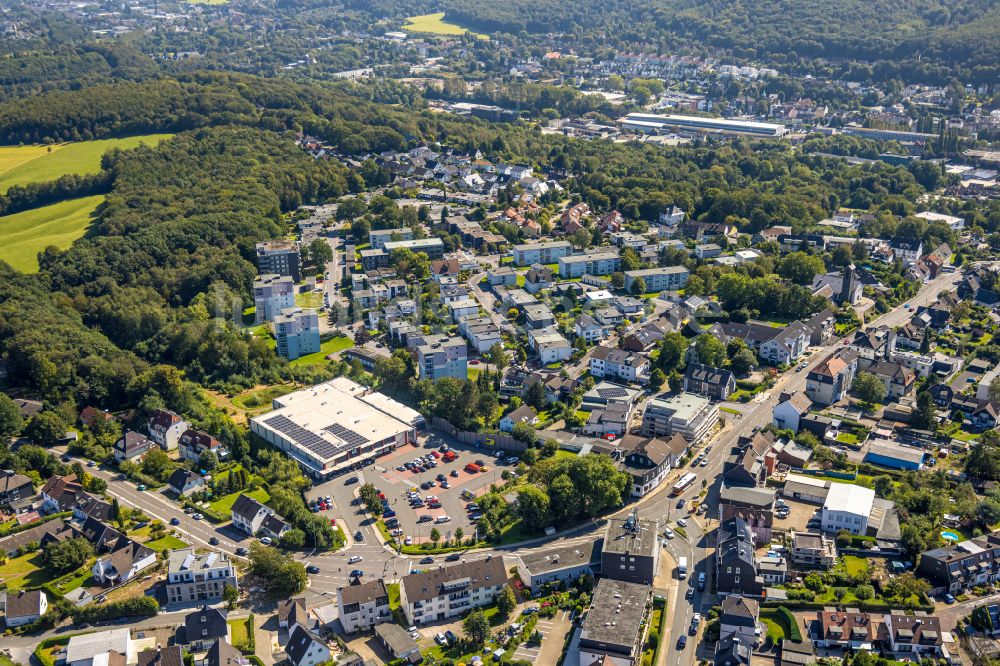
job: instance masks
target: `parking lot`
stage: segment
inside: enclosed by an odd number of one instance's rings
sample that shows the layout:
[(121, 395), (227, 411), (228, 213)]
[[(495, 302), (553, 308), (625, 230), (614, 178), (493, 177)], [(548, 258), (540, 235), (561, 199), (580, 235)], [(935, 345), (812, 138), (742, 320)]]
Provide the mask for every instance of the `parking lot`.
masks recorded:
[(787, 498), (781, 498), (789, 508), (789, 515), (785, 518), (774, 517), (774, 526), (776, 529), (817, 532), (819, 528), (807, 528), (807, 522), (817, 514), (820, 509), (819, 505), (802, 502), (800, 502)]
[[(453, 538), (455, 528), (462, 527), (465, 536), (474, 536), (475, 525), (469, 518), (465, 506), (470, 500), (461, 496), (466, 490), (475, 498), (487, 492), (491, 483), (500, 483), (503, 470), (513, 470), (516, 463), (508, 464), (504, 458), (496, 459), (491, 449), (469, 447), (435, 434), (420, 438), (418, 446), (403, 446), (356, 473), (342, 476), (317, 486), (307, 492), (307, 499), (330, 496), (333, 504), (322, 513), (349, 522), (344, 527), (347, 534), (352, 535), (359, 529), (369, 537), (369, 528), (358, 519), (351, 505), (355, 492), (361, 483), (372, 483), (384, 494), (386, 506), (394, 512), (401, 538), (411, 537), (413, 544), (429, 541), (432, 528), (437, 527), (443, 541)], [(486, 472), (468, 472), (466, 466), (477, 461), (485, 462)], [(411, 506), (407, 492), (417, 492), (424, 502), (424, 506)], [(444, 444), (458, 456), (450, 462), (445, 462), (441, 448)], [(432, 461), (433, 465), (420, 465), (420, 470), (407, 467), (420, 457)], [(420, 486), (434, 482), (434, 486), (425, 489)], [(428, 504), (428, 497), (436, 498), (437, 502)], [(443, 477), (448, 487), (443, 487), (439, 477)]]

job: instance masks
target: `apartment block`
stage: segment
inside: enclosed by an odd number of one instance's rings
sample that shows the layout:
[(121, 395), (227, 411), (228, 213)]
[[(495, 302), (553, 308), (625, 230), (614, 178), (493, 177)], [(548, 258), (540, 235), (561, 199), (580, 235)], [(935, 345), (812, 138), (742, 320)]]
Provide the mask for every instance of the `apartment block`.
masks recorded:
[(513, 259), (515, 264), (519, 266), (529, 266), (535, 264), (548, 264), (555, 263), (564, 257), (569, 256), (572, 252), (572, 245), (567, 241), (557, 241), (545, 243), (534, 243), (515, 245), (513, 249)]
[(255, 311), (255, 323), (259, 324), (272, 321), (284, 310), (295, 307), (294, 296), (295, 285), (292, 276), (282, 276), (273, 273), (262, 275), (253, 284)]
[(718, 408), (710, 399), (690, 393), (683, 392), (673, 397), (658, 396), (648, 401), (642, 420), (642, 430), (648, 436), (655, 437), (682, 434), (693, 444), (698, 442), (707, 435), (719, 420)]
[(319, 329), (318, 313), (314, 309), (290, 308), (283, 311), (274, 321), (275, 334), (278, 354), (289, 360), (293, 360), (308, 354), (319, 352), (321, 347)]
[(585, 254), (566, 256), (559, 259), (559, 275), (563, 278), (576, 278), (586, 274), (595, 275), (608, 275), (621, 269), (621, 257), (615, 252), (594, 252)]
[(684, 288), (691, 273), (687, 269), (681, 266), (665, 267), (628, 271), (624, 273), (625, 279), (624, 288), (631, 293), (634, 280), (641, 278), (646, 284), (646, 292), (657, 292), (665, 290), (676, 291)]
[(436, 336), (417, 348), (419, 377), (423, 379), (437, 380), (443, 377), (452, 377), (464, 380), (468, 378), (467, 359), (467, 345), (463, 339), (456, 337)]
[(221, 551), (213, 551), (205, 553), (197, 553), (193, 547), (171, 551), (168, 562), (168, 571), (166, 585), (168, 603), (184, 603), (218, 601), (222, 601), (225, 585), (237, 588), (237, 571), (228, 554)]
[(290, 276), (294, 282), (299, 282), (301, 278), (301, 264), (299, 248), (297, 242), (284, 240), (272, 240), (256, 244), (256, 254), (258, 270), (261, 275), (274, 274), (282, 276)]

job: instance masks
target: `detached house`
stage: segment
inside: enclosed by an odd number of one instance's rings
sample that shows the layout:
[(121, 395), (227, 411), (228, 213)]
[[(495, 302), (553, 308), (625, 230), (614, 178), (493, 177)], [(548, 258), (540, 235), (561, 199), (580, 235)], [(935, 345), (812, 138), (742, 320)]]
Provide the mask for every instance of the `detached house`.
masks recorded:
[(374, 579), (368, 582), (342, 587), (338, 592), (338, 607), (341, 623), (347, 633), (354, 633), (360, 630), (366, 630), (375, 625), (392, 620), (388, 595), (384, 581), (380, 579)]
[(134, 431), (128, 431), (116, 442), (113, 448), (115, 461), (119, 463), (126, 461), (135, 462), (140, 461), (151, 448), (158, 444), (139, 433)]
[(760, 344), (758, 352), (761, 359), (776, 365), (789, 365), (800, 357), (808, 347), (811, 335), (809, 330), (800, 322), (795, 321), (788, 326), (779, 330), (778, 334)]
[(83, 493), (83, 487), (78, 483), (75, 473), (61, 477), (52, 477), (45, 483), (40, 492), (43, 502), (43, 508), (47, 511), (51, 512), (68, 511), (73, 509), (79, 496)]
[(287, 523), (270, 508), (247, 495), (241, 494), (237, 499), (231, 510), (231, 518), (233, 526), (251, 536), (262, 533), (273, 538), (279, 538), (291, 528)]
[(699, 363), (690, 363), (687, 368), (684, 377), (683, 390), (689, 392), (704, 395), (719, 400), (723, 400), (736, 390), (736, 379), (731, 371), (717, 368)]
[(104, 586), (116, 586), (131, 580), (137, 576), (141, 571), (155, 564), (157, 560), (157, 552), (130, 539), (123, 537), (110, 554), (100, 557), (92, 568), (92, 574), (95, 581)]
[(534, 409), (528, 405), (521, 405), (516, 409), (503, 416), (500, 420), (498, 425), (500, 432), (512, 432), (515, 425), (522, 422), (531, 425), (538, 423), (538, 418)]
[(48, 609), (48, 600), (46, 594), (40, 590), (21, 591), (3, 593), (3, 604), (6, 626), (12, 628), (33, 623), (40, 619)]
[(209, 452), (214, 453), (217, 460), (222, 461), (228, 456), (228, 452), (219, 441), (207, 433), (187, 428), (181, 435), (179, 441), (180, 454), (183, 459), (198, 462), (202, 454)]
[(189, 424), (176, 414), (167, 410), (156, 410), (151, 414), (147, 423), (147, 427), (150, 438), (164, 450), (169, 451), (177, 449), (182, 434), (189, 428)]
[(852, 649), (856, 651), (872, 651), (876, 632), (875, 625), (870, 615), (854, 609), (847, 609), (846, 611), (828, 610), (817, 611), (816, 634), (813, 638), (814, 645), (819, 648), (829, 648)]
[(179, 627), (175, 636), (177, 644), (185, 646), (186, 650), (193, 653), (207, 652), (218, 641), (229, 641), (229, 627), (226, 615), (222, 610), (202, 606), (199, 610), (185, 615), (184, 624)]
[(916, 374), (911, 369), (889, 361), (880, 361), (870, 368), (870, 372), (881, 380), (886, 388), (885, 396), (887, 400), (895, 400), (907, 394), (913, 389), (916, 379)]
[(300, 624), (296, 624), (290, 631), (288, 640), (285, 646), (285, 651), (290, 663), (294, 666), (316, 666), (331, 661), (331, 651), (324, 641), (314, 633)]
[(642, 497), (656, 489), (663, 482), (670, 470), (678, 465), (680, 460), (690, 447), (684, 435), (676, 434), (668, 440), (657, 438), (646, 438), (625, 434), (619, 445), (619, 450), (622, 454), (622, 469), (631, 476), (630, 493), (633, 497)]
[(184, 497), (193, 493), (204, 489), (205, 485), (205, 481), (200, 475), (185, 469), (176, 469), (168, 480), (167, 484), (169, 488), (179, 496)]
[(772, 409), (772, 422), (777, 428), (791, 430), (797, 434), (799, 430), (800, 418), (808, 412), (812, 403), (806, 395), (800, 392), (791, 394), (783, 393), (780, 397), (780, 402)]
[(9, 470), (0, 470), (0, 507), (16, 511), (29, 505), (34, 494), (34, 487), (31, 479), (25, 476)]
[(850, 350), (842, 350), (831, 354), (818, 365), (809, 371), (807, 377), (806, 394), (811, 401), (822, 405), (831, 405), (843, 399), (852, 385), (858, 367), (857, 354)]
[(594, 350), (590, 358), (589, 365), (590, 371), (593, 376), (601, 378), (616, 378), (628, 382), (644, 381), (649, 369), (649, 361), (645, 356), (613, 348), (601, 346)]

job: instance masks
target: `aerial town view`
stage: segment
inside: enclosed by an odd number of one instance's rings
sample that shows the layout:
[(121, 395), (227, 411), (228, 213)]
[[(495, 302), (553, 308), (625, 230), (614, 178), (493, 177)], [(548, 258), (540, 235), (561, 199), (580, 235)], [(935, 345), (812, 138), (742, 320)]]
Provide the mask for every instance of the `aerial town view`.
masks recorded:
[(509, 0), (0, 0), (0, 666), (1000, 666), (1000, 5), (994, 0), (814, 0), (615, 0)]

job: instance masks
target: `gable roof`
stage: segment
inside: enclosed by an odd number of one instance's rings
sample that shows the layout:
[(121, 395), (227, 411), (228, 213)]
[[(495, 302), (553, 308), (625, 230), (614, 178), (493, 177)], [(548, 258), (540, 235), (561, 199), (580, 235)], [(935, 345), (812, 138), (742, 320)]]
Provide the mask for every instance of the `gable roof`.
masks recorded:
[(28, 591), (22, 590), (18, 592), (7, 592), (5, 613), (8, 618), (16, 618), (29, 617), (39, 615), (42, 596), (44, 593), (40, 590), (32, 590)]
[(388, 594), (383, 579), (374, 579), (363, 583), (342, 587), (339, 591), (340, 597), (344, 605), (369, 603), (382, 600), (385, 604), (388, 604)]
[(177, 469), (172, 473), (167, 482), (170, 487), (176, 490), (180, 491), (184, 490), (189, 482), (201, 480), (201, 477), (197, 474), (189, 470), (183, 469)]
[(248, 660), (243, 656), (241, 652), (228, 643), (225, 638), (220, 638), (210, 647), (205, 657), (205, 666), (247, 666)]
[(184, 619), (183, 629), (184, 629), (183, 644), (208, 639), (226, 639), (228, 631), (227, 616), (219, 609), (211, 608), (206, 605), (199, 609), (186, 615)]
[(252, 522), (262, 509), (270, 513), (270, 509), (255, 499), (245, 494), (241, 493), (232, 506), (231, 513), (236, 515), (242, 518), (248, 522)]
[(159, 647), (142, 651), (138, 655), (138, 666), (184, 666), (183, 655), (180, 645)]
[(473, 590), (507, 584), (508, 578), (502, 557), (494, 557), (487, 561), (465, 562), (448, 567), (443, 567), (404, 576), (402, 581), (407, 602), (411, 604), (420, 601), (427, 601), (445, 593), (445, 586), (450, 582), (462, 580), (467, 581), (468, 589)]
[(305, 628), (300, 624), (296, 624), (294, 628), (290, 633), (288, 640), (285, 647), (285, 651), (292, 663), (296, 664), (300, 663), (305, 656), (312, 644), (317, 643), (325, 647), (325, 643), (317, 635)]

